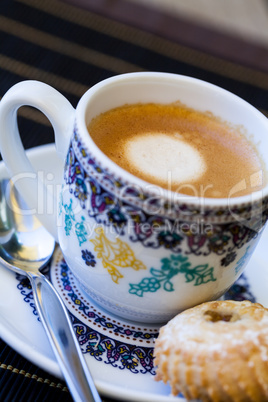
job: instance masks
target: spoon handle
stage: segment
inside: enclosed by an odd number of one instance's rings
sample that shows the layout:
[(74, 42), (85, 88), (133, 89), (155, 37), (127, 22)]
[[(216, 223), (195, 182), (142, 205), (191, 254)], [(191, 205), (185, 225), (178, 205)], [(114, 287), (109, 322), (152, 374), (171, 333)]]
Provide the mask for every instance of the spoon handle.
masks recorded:
[(49, 340), (65, 379), (74, 400), (78, 402), (101, 402), (101, 399), (96, 388), (74, 333), (70, 318), (67, 310), (63, 302), (57, 292), (43, 274), (28, 272), (32, 287), (34, 299), (39, 316), (43, 324)]

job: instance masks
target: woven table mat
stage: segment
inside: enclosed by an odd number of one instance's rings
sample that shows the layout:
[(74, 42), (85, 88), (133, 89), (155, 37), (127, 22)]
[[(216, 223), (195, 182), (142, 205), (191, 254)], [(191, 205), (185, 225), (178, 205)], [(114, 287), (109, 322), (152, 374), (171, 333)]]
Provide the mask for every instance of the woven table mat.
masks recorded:
[[(101, 80), (117, 74), (138, 71), (162, 71), (187, 75), (211, 82), (239, 95), (264, 113), (268, 115), (268, 51), (263, 45), (247, 42), (193, 23), (189, 21), (175, 17), (121, 0), (65, 0), (0, 0), (0, 98), (13, 84), (26, 79), (40, 80), (53, 86), (65, 95), (75, 107), (79, 99), (87, 89)], [(25, 359), (1, 340), (0, 345), (0, 401), (22, 401), (71, 400), (71, 396), (65, 383), (40, 369)], [(23, 107), (19, 114), (19, 123), (23, 144), (28, 148), (53, 142), (53, 132), (49, 123), (43, 115), (33, 108)]]

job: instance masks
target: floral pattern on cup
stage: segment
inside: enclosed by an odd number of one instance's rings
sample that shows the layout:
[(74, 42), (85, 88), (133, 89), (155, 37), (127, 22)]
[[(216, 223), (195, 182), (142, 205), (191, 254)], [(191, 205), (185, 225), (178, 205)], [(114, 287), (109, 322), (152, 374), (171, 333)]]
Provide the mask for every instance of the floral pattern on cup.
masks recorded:
[[(187, 282), (194, 282), (194, 287), (210, 281), (217, 281), (213, 274), (214, 268), (206, 264), (202, 264), (192, 267), (188, 257), (184, 257), (180, 254), (176, 255), (171, 255), (170, 258), (165, 258), (161, 260), (161, 269), (150, 268), (151, 277), (143, 277), (139, 284), (130, 284), (129, 293), (142, 297), (145, 292), (155, 292), (163, 285), (164, 290), (170, 292), (174, 290), (171, 279), (179, 273), (183, 273)], [(94, 246), (97, 258), (101, 260), (102, 267), (106, 269), (114, 283), (118, 284), (121, 278), (123, 278), (122, 269), (130, 268), (136, 270), (146, 270), (146, 266), (141, 261), (136, 258), (134, 253), (129, 245), (118, 238), (114, 241), (108, 239), (103, 228), (99, 225), (95, 230), (96, 236), (89, 240)], [(81, 216), (81, 222), (76, 223), (74, 215), (71, 208), (72, 203), (70, 198), (69, 207), (66, 203), (63, 208), (70, 213), (65, 215), (65, 234), (69, 237), (73, 224), (74, 226), (77, 239), (80, 247), (87, 240), (87, 233), (84, 226), (78, 230), (85, 218)], [(96, 263), (94, 255), (89, 250), (82, 250), (82, 258), (88, 266), (95, 267)]]
[(150, 272), (151, 276), (143, 278), (139, 284), (130, 284), (130, 288), (129, 293), (142, 297), (145, 292), (155, 292), (162, 287), (165, 291), (170, 292), (175, 290), (172, 282), (172, 278), (180, 273), (185, 275), (185, 282), (192, 282), (195, 287), (211, 281), (217, 281), (213, 274), (214, 269), (207, 264), (191, 267), (188, 257), (184, 257), (181, 255), (171, 255), (171, 258), (165, 258), (161, 260), (161, 269), (150, 268)]
[[(66, 212), (65, 219), (65, 234), (69, 237), (72, 227), (74, 227), (79, 246), (88, 241), (92, 243), (97, 256), (95, 257), (90, 250), (82, 250), (82, 258), (88, 266), (95, 267), (96, 263), (96, 259), (100, 259), (102, 267), (107, 270), (113, 282), (118, 284), (121, 278), (125, 278), (122, 270), (129, 268), (136, 270), (146, 270), (146, 266), (141, 261), (136, 258), (134, 253), (130, 246), (117, 237), (115, 241), (108, 239), (102, 226), (98, 226), (95, 230), (95, 237), (87, 239), (87, 232), (84, 226), (85, 219), (83, 215), (80, 219), (82, 222), (76, 222), (75, 216), (72, 210), (72, 198), (69, 203), (62, 206)], [(172, 278), (179, 274), (184, 274), (186, 283), (191, 283), (195, 286), (199, 286), (208, 282), (217, 280), (214, 273), (214, 268), (207, 263), (199, 264), (193, 267), (188, 257), (181, 254), (171, 254), (169, 258), (163, 258), (160, 262), (161, 266), (160, 270), (154, 267), (150, 268), (150, 276), (147, 275), (141, 279), (139, 283), (129, 283), (129, 293), (141, 297), (146, 293), (154, 293), (160, 289), (170, 292), (175, 290), (172, 282)], [(245, 252), (236, 263), (235, 270), (235, 275), (239, 272), (245, 262), (251, 256), (250, 246), (248, 246)], [(229, 252), (221, 261), (221, 266), (226, 267), (236, 259), (237, 255), (235, 252)], [(237, 230), (235, 232), (237, 236)]]

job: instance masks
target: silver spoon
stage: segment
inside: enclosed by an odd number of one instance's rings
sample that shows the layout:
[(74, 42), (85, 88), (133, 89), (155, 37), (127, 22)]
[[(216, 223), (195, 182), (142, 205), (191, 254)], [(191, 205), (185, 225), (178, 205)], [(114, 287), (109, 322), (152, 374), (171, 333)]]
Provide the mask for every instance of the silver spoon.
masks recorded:
[(39, 270), (48, 262), (54, 250), (55, 242), (51, 236), (33, 215), (15, 188), (9, 180), (1, 180), (0, 185), (0, 264), (18, 274), (25, 275), (29, 278), (32, 288), (35, 304), (40, 318), (67, 384), (74, 400), (83, 402), (90, 401), (101, 402), (100, 398), (75, 336), (67, 309), (53, 286)]

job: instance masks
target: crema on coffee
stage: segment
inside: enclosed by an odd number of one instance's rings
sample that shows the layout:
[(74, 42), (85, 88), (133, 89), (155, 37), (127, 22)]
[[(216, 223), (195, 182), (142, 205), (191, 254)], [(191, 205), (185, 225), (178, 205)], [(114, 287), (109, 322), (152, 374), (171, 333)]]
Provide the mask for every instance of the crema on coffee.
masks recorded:
[(88, 127), (89, 134), (100, 149), (119, 166), (149, 183), (183, 194), (216, 198), (241, 196), (259, 190), (264, 184), (262, 163), (255, 148), (241, 131), (237, 128), (232, 127), (210, 113), (203, 113), (186, 107), (178, 103), (166, 104), (141, 104), (125, 105), (108, 111), (98, 116), (91, 121)]

